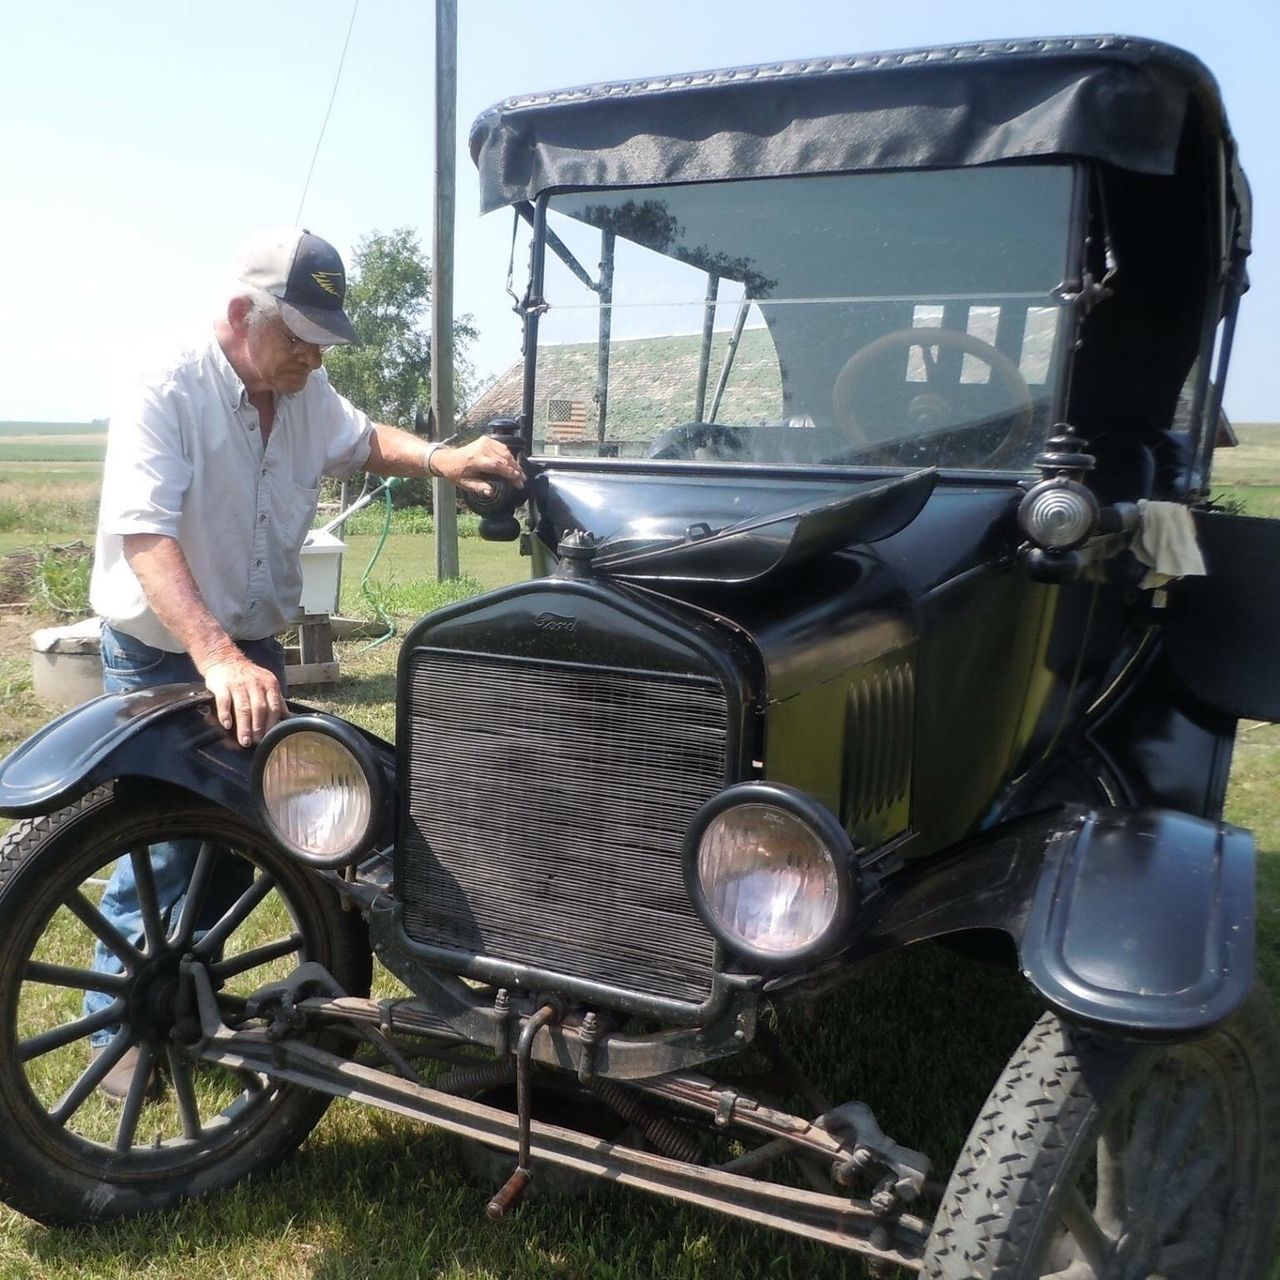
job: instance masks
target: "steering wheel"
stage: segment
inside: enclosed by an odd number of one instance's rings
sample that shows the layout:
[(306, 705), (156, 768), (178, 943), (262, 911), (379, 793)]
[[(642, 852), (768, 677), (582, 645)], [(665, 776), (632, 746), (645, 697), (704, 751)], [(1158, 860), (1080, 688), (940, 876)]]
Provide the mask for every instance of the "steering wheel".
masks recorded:
[[(938, 364), (930, 354), (931, 348), (959, 350), (986, 363), (1012, 400), (1005, 435), (990, 453), (974, 465), (984, 467), (998, 466), (1020, 451), (1028, 440), (1035, 415), (1031, 389), (1015, 363), (992, 345), (964, 331), (937, 327), (914, 327), (890, 331), (869, 343), (849, 357), (836, 379), (833, 396), (836, 422), (856, 440), (869, 440), (856, 414), (857, 391), (869, 368), (886, 354), (920, 347), (926, 377), (921, 393), (913, 397), (907, 416), (921, 428), (917, 437), (945, 433), (950, 423), (957, 429), (965, 426), (950, 419), (951, 408), (938, 383)], [(875, 460), (897, 462), (892, 446), (898, 442), (890, 440), (870, 453)]]
[(740, 432), (720, 424), (694, 421), (671, 428), (659, 434), (653, 441), (646, 452), (648, 458), (662, 460), (698, 460), (700, 452), (706, 451), (712, 461), (740, 461), (746, 455), (746, 445)]

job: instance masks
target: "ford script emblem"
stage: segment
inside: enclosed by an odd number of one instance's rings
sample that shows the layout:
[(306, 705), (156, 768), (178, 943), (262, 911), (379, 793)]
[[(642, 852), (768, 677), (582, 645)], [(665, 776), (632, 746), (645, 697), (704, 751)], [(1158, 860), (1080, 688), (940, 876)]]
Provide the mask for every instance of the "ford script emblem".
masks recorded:
[(576, 618), (562, 615), (547, 611), (541, 613), (535, 618), (534, 623), (537, 628), (544, 631), (567, 633), (575, 633), (578, 625)]

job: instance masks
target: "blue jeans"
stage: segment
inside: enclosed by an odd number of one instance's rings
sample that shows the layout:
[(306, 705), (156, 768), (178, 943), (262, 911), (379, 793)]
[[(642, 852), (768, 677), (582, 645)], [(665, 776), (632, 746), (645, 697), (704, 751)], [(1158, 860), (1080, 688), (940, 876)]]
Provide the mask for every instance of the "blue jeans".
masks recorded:
[[(101, 644), (104, 692), (128, 692), (169, 683), (202, 683), (202, 679), (187, 653), (174, 654), (145, 644), (130, 635), (103, 624)], [(179, 915), (200, 847), (200, 841), (184, 840), (151, 845), (150, 856), (160, 916), (167, 928)], [(136, 945), (141, 945), (144, 933), (132, 861), (127, 855), (117, 861), (98, 906), (104, 918)], [(209, 928), (252, 883), (253, 869), (246, 861), (224, 852), (210, 882), (197, 926), (200, 931)], [(285, 661), (283, 647), (272, 637), (254, 641), (237, 641), (238, 646), (252, 662), (273, 672), (285, 690)], [(124, 966), (100, 941), (95, 946), (93, 968), (96, 972), (121, 973)], [(83, 1009), (87, 1016), (107, 1007), (114, 997), (104, 992), (87, 992)], [(95, 1032), (90, 1040), (95, 1048), (109, 1043), (115, 1029), (109, 1028)]]

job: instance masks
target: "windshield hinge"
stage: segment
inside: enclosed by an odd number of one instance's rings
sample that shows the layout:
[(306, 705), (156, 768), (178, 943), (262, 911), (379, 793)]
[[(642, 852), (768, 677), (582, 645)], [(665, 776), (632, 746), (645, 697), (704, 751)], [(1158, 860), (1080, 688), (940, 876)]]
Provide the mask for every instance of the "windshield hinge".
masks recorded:
[(1078, 287), (1066, 282), (1057, 286), (1053, 292), (1064, 304), (1080, 307), (1082, 315), (1087, 315), (1095, 305), (1113, 296), (1114, 292), (1112, 284), (1117, 268), (1110, 264), (1101, 280), (1095, 280), (1090, 272), (1085, 273)]

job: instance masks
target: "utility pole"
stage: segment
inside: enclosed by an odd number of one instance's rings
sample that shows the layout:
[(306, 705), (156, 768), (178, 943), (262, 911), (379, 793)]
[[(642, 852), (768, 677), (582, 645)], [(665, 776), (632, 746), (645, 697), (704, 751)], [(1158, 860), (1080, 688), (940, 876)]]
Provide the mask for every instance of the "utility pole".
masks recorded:
[[(456, 139), (457, 19), (456, 0), (435, 0), (435, 146), (432, 317), (432, 404), (438, 440), (454, 433), (453, 259), (454, 255)], [(437, 580), (455, 579), (460, 575), (458, 548), (455, 487), (439, 477), (432, 482)]]

